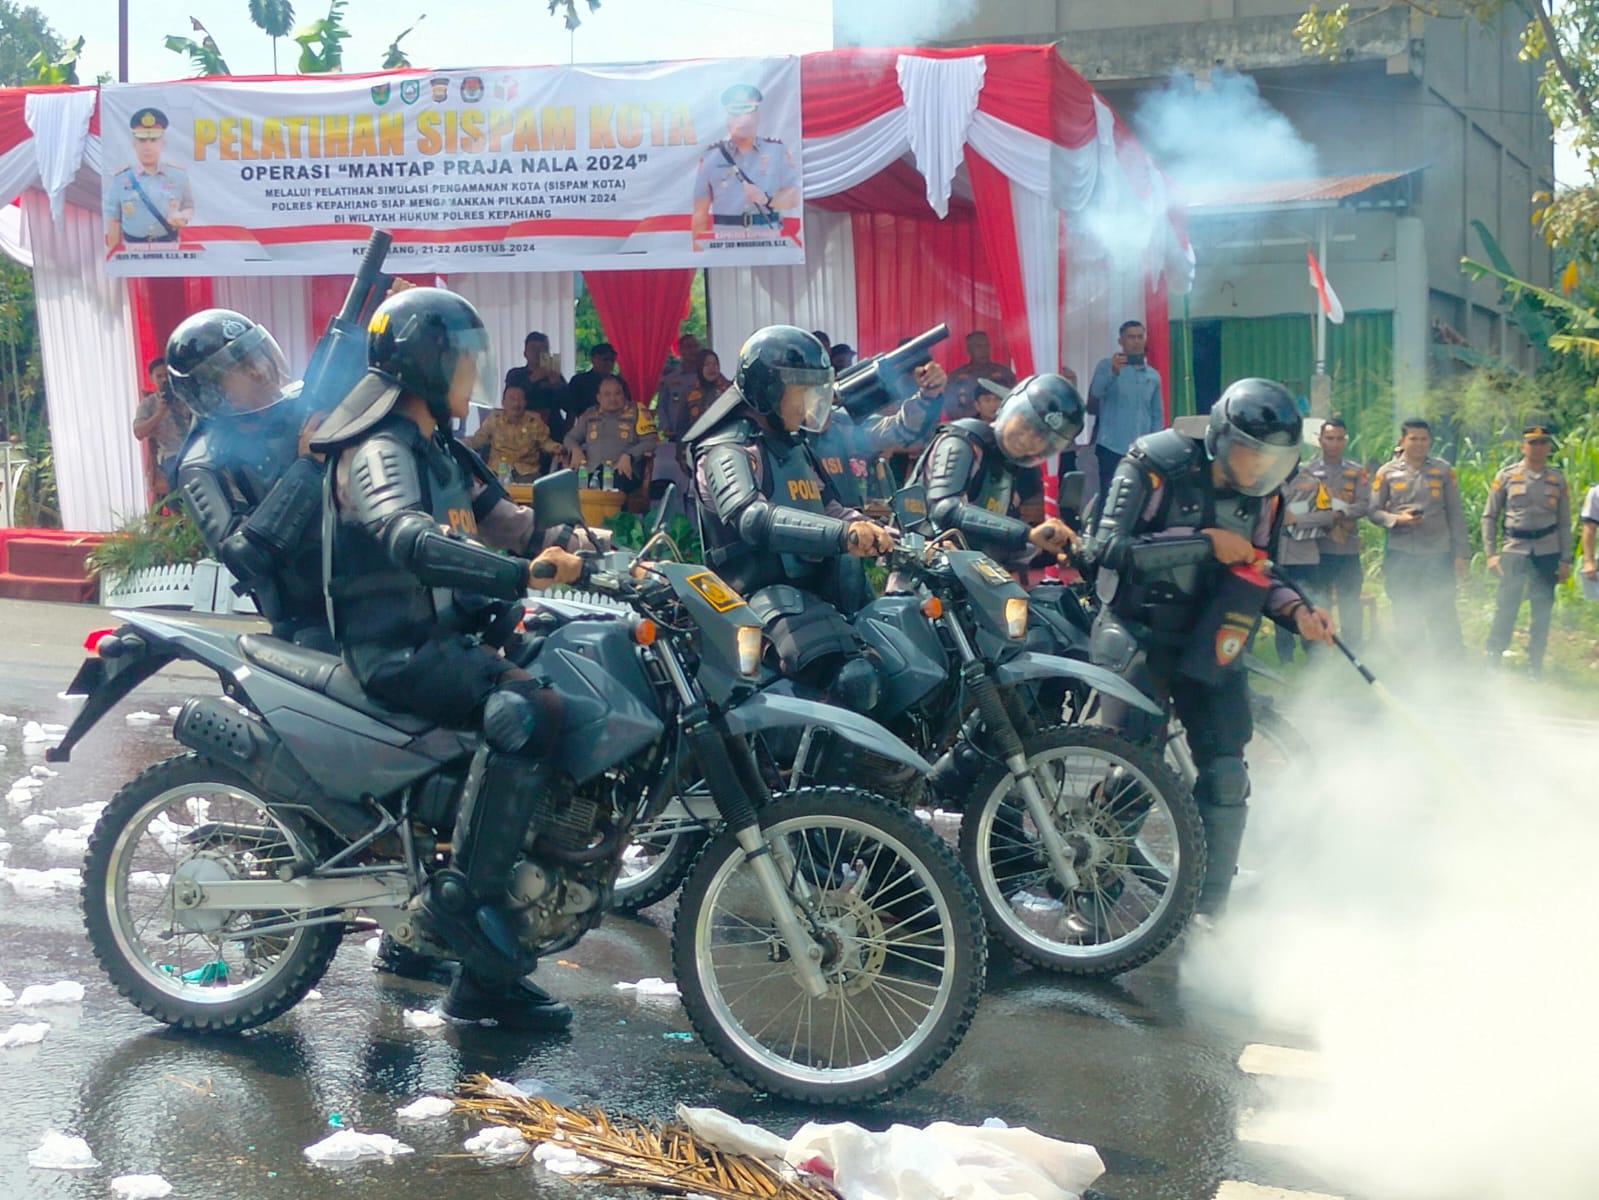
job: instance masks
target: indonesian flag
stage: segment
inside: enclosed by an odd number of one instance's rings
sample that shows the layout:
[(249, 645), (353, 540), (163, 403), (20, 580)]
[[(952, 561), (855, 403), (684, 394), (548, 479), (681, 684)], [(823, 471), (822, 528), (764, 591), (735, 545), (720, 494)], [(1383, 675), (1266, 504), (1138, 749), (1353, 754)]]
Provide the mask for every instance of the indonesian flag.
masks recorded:
[(1307, 250), (1310, 285), (1317, 294), (1323, 311), (1326, 313), (1328, 320), (1335, 324), (1342, 324), (1344, 319), (1344, 309), (1339, 299), (1326, 278), (1320, 265), (1313, 252)]

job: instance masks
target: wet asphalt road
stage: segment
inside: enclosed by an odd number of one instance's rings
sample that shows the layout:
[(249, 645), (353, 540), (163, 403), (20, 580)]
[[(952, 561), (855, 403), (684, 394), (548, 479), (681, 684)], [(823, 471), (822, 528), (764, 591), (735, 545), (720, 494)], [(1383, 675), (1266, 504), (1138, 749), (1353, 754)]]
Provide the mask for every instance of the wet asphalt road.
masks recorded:
[[(679, 1005), (645, 1006), (612, 989), (615, 981), (669, 974), (669, 904), (634, 919), (612, 919), (556, 963), (541, 965), (540, 980), (578, 1012), (570, 1035), (550, 1039), (477, 1028), (413, 1031), (402, 1025), (402, 1009), (435, 1007), (443, 990), (425, 985), (389, 986), (371, 970), (363, 936), (350, 937), (319, 988), (323, 995), (252, 1035), (218, 1041), (167, 1033), (115, 994), (99, 973), (82, 934), (75, 891), (24, 897), (0, 882), (0, 980), (18, 992), (28, 984), (77, 979), (89, 989), (82, 1005), (27, 1014), (0, 1010), (0, 1031), (19, 1019), (50, 1021), (43, 1045), (0, 1053), (0, 1196), (103, 1197), (113, 1175), (158, 1172), (175, 1185), (175, 1197), (318, 1197), (346, 1195), (483, 1198), (576, 1193), (536, 1167), (486, 1169), (457, 1154), (472, 1125), (459, 1118), (401, 1127), (393, 1111), (423, 1092), (446, 1092), (464, 1075), (482, 1070), (507, 1079), (537, 1077), (608, 1109), (665, 1118), (678, 1102), (713, 1105), (786, 1134), (813, 1117), (853, 1120), (872, 1128), (946, 1120), (976, 1123), (990, 1116), (1097, 1148), (1108, 1166), (1095, 1191), (1118, 1200), (1185, 1200), (1212, 1196), (1220, 1180), (1251, 1179), (1281, 1187), (1333, 1191), (1326, 1182), (1240, 1147), (1234, 1133), (1244, 1109), (1260, 1103), (1262, 1085), (1236, 1066), (1246, 1043), (1292, 1040), (1191, 999), (1177, 986), (1181, 947), (1116, 982), (1078, 984), (1015, 964), (1000, 950), (991, 959), (989, 989), (973, 1027), (953, 1059), (920, 1088), (890, 1104), (833, 1115), (762, 1099), (731, 1079), (701, 1045), (665, 1036), (690, 1028)], [(108, 798), (134, 772), (175, 752), (165, 712), (191, 695), (215, 693), (213, 678), (179, 666), (149, 682), (99, 726), (28, 804), (0, 804), (11, 867), (76, 867), (73, 858), (53, 858), (19, 822), (31, 812)], [(79, 662), (84, 632), (111, 623), (100, 609), (0, 601), (0, 713), (67, 724), (76, 704), (57, 697)], [(335, 1111), (348, 1126), (398, 1135), (418, 1152), (395, 1163), (331, 1170), (307, 1165), (301, 1149), (324, 1136)], [(74, 1175), (30, 1169), (25, 1157), (48, 1129), (85, 1136), (103, 1167)], [(44, 760), (37, 747), (24, 747), (20, 723), (0, 726), (0, 777), (8, 783)], [(164, 715), (157, 724), (131, 725), (124, 715), (137, 709)]]

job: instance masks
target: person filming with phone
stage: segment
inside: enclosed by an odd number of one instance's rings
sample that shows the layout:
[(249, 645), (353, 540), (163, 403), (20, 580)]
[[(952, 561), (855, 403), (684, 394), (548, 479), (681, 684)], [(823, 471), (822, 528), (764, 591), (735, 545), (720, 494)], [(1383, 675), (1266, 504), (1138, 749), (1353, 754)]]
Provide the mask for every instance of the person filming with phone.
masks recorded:
[(1118, 464), (1136, 440), (1166, 427), (1160, 375), (1146, 362), (1146, 329), (1140, 321), (1128, 320), (1119, 327), (1119, 351), (1097, 364), (1088, 393), (1087, 412), (1096, 418), (1096, 462), (1098, 469), (1098, 490), (1101, 508)]

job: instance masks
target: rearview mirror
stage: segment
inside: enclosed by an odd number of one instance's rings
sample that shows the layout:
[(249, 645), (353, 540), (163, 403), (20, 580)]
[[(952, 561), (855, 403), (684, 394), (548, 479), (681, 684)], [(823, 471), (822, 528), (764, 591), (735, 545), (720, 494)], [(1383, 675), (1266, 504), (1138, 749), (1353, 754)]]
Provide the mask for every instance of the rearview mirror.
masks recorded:
[(535, 528), (548, 530), (567, 525), (578, 526), (584, 523), (579, 491), (578, 474), (569, 469), (546, 475), (536, 480), (532, 487)]
[(1083, 472), (1071, 471), (1060, 477), (1058, 492), (1058, 507), (1062, 510), (1081, 510), (1086, 486), (1086, 476)]
[(891, 501), (891, 507), (900, 528), (906, 531), (918, 530), (927, 526), (929, 521), (926, 492), (922, 485), (910, 485), (896, 492)]

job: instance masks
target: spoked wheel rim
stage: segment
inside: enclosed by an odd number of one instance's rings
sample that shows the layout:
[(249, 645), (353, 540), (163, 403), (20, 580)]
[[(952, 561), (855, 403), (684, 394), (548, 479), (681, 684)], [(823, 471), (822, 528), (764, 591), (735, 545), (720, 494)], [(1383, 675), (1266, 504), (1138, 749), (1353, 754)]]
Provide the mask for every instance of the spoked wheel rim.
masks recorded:
[(229, 879), (278, 879), (278, 869), (296, 861), (296, 836), (251, 792), (229, 784), (204, 782), (169, 788), (144, 803), (120, 829), (110, 854), (105, 896), (110, 929), (123, 958), (155, 989), (192, 1005), (221, 1006), (272, 988), (280, 975), (291, 966), (306, 929), (251, 937), (248, 928), (304, 915), (280, 910), (247, 913), (184, 909), (183, 901), (196, 885)]
[(649, 886), (662, 870), (667, 868), (682, 839), (704, 831), (703, 823), (691, 817), (672, 818), (668, 817), (636, 825), (630, 832), (630, 841), (623, 853), (621, 869), (614, 887), (616, 894), (640, 891)]
[(1055, 878), (1032, 817), (1008, 775), (999, 782), (1000, 797), (990, 796), (978, 815), (976, 883), (993, 900), (990, 909), (1019, 939), (1053, 956), (1090, 959), (1119, 953), (1141, 939), (1161, 921), (1176, 900), (1182, 856), (1176, 821), (1161, 790), (1134, 763), (1100, 747), (1062, 746), (1039, 750), (1028, 760), (1078, 870), (1079, 888), (1070, 892)]
[(780, 841), (790, 849), (800, 891), (808, 890), (829, 994), (815, 999), (799, 984), (752, 868), (740, 852), (723, 860), (710, 884), (696, 924), (696, 953), (708, 1006), (724, 1032), (765, 1069), (796, 1081), (843, 1086), (884, 1074), (913, 1056), (934, 1034), (955, 997), (955, 918), (924, 857), (889, 832), (847, 816), (806, 817), (785, 820), (766, 829), (769, 845)]

